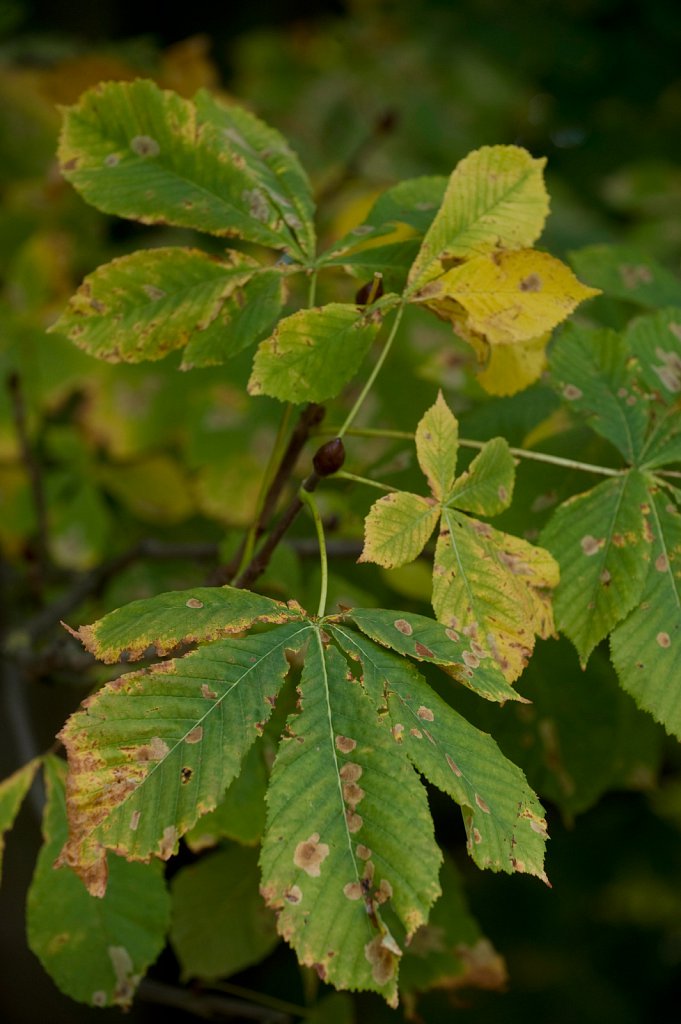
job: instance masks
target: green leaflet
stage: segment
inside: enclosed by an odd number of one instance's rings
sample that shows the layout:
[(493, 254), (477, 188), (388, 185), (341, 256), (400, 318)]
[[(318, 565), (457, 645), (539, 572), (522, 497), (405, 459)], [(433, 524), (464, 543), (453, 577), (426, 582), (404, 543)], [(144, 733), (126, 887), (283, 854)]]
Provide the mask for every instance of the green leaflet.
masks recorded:
[(551, 350), (550, 365), (553, 384), (570, 407), (585, 415), (590, 426), (613, 444), (630, 463), (634, 463), (643, 449), (649, 418), (648, 403), (642, 395), (638, 383), (638, 367), (620, 336), (608, 329), (591, 330), (568, 324)]
[(256, 340), (275, 320), (284, 300), (282, 274), (242, 255), (219, 260), (193, 249), (159, 248), (126, 255), (100, 267), (87, 277), (70, 301), (68, 309), (50, 329), (64, 334), (91, 355), (113, 362), (137, 362), (162, 358), (175, 349), (186, 346), (185, 363), (201, 366), (222, 362)]
[(369, 278), (375, 273), (381, 274), (388, 288), (402, 291), (408, 270), (417, 253), (423, 237), (441, 204), (448, 179), (438, 176), (410, 179), (399, 183), (382, 194), (371, 209), (365, 221), (334, 243), (328, 251), (320, 257), (320, 265), (347, 267), (353, 274)]
[[(242, 107), (234, 104), (226, 105), (205, 89), (200, 89), (194, 99), (199, 117), (216, 127), (234, 155), (235, 164), (240, 157), (269, 204), (276, 209), (287, 228), (294, 236), (303, 254), (308, 257), (314, 256), (316, 244), (314, 221), (315, 208), (310, 181), (299, 160), (282, 135)], [(248, 201), (260, 206), (260, 196), (255, 192)]]
[(628, 326), (624, 334), (625, 341), (636, 356), (640, 364), (641, 375), (648, 389), (659, 397), (664, 403), (675, 403), (681, 393), (681, 308), (671, 308), (635, 319)]
[(543, 865), (546, 825), (539, 802), (519, 769), (504, 757), (491, 737), (477, 730), (444, 702), (425, 682), (413, 665), (379, 648), (354, 631), (335, 626), (334, 633), (350, 656), (360, 660), (363, 668), (362, 683), (376, 702), (388, 705), (394, 741), (401, 747), (418, 770), (461, 806), (468, 837), (468, 851), (479, 867), (509, 872), (518, 871), (534, 874), (546, 881)]
[(593, 649), (640, 601), (649, 565), (652, 535), (649, 519), (651, 510), (646, 477), (635, 469), (627, 473), (605, 481), (586, 493), (575, 496), (558, 507), (540, 539), (554, 554), (560, 565), (560, 583), (556, 592), (554, 608), (558, 628), (572, 640), (584, 665)]
[(18, 814), (24, 799), (30, 788), (36, 773), (41, 763), (41, 758), (35, 758), (4, 779), (0, 783), (0, 878), (2, 870), (2, 860), (5, 842), (5, 834), (11, 829)]
[(417, 614), (379, 609), (353, 609), (347, 615), (361, 631), (377, 643), (416, 660), (439, 665), (459, 682), (485, 699), (502, 703), (507, 700), (523, 701), (522, 697), (507, 682), (496, 660), (480, 656), (481, 650), (475, 639), (431, 619)]
[(89, 894), (71, 869), (54, 870), (54, 861), (67, 836), (67, 823), (64, 782), (67, 767), (58, 759), (49, 755), (44, 763), (48, 797), (43, 820), (44, 844), (40, 852), (28, 896), (27, 923), (29, 946), (60, 989), (74, 999), (98, 1007), (116, 1005), (125, 1008), (130, 1007), (138, 982), (163, 949), (170, 916), (169, 900), (160, 864), (145, 865), (130, 863), (120, 858), (112, 858), (108, 889), (101, 900)]
[(170, 941), (181, 966), (184, 979), (195, 977), (209, 981), (230, 976), (264, 958), (278, 942), (274, 916), (263, 904), (259, 891), (258, 851), (232, 844), (180, 870), (171, 883), (172, 907), (172, 922)]
[(438, 517), (441, 521), (434, 559), (432, 604), (438, 618), (458, 641), (461, 632), (471, 645), (463, 657), (467, 670), (476, 669), (483, 659), (491, 658), (509, 683), (518, 677), (532, 652), (536, 636), (551, 636), (553, 625), (548, 591), (557, 584), (557, 566), (548, 552), (463, 514), (461, 510), (494, 515), (510, 505), (514, 482), (514, 463), (506, 442), (499, 437), (486, 444), (463, 475), (455, 478), (459, 426), (440, 395), (434, 406), (426, 412), (416, 431), (417, 456), (432, 491), (433, 499), (401, 492), (390, 493), (374, 503), (365, 521), (365, 542), (360, 561), (372, 561), (391, 569), (415, 559), (427, 541)]
[(308, 637), (310, 626), (298, 621), (244, 638), (220, 640), (191, 654), (124, 677), (104, 687), (84, 703), (83, 709), (72, 716), (60, 734), (68, 753), (70, 769), (68, 795), (71, 833), (60, 858), (74, 866), (92, 893), (102, 895), (106, 888), (106, 849), (114, 850), (132, 859), (147, 860), (153, 855), (166, 859), (176, 851), (179, 838), (194, 824), (201, 814), (214, 809), (229, 783), (239, 773), (242, 759), (268, 719), (288, 668), (286, 651), (299, 649)]
[(268, 796), (267, 829), (262, 849), (263, 891), (268, 904), (278, 911), (278, 930), (294, 947), (302, 964), (315, 965), (322, 978), (340, 988), (369, 988), (380, 992), (392, 1006), (397, 1004), (397, 973), (401, 950), (386, 921), (383, 908), (388, 903), (409, 938), (427, 919), (430, 907), (439, 894), (437, 879), (441, 856), (434, 839), (425, 791), (357, 681), (348, 677), (347, 664), (335, 648), (326, 648), (318, 631), (310, 646), (300, 685), (302, 711), (291, 718), (273, 769)]
[(263, 394), (293, 403), (322, 402), (336, 396), (355, 375), (366, 355), (380, 327), (380, 320), (366, 317), (354, 306), (338, 303), (330, 303), (322, 307), (301, 310), (280, 321), (271, 337), (262, 343), (257, 350), (248, 389), (251, 394)]
[(106, 663), (117, 662), (125, 652), (128, 661), (138, 660), (151, 645), (161, 657), (180, 644), (204, 642), (241, 632), (255, 622), (279, 623), (300, 617), (298, 611), (269, 598), (239, 589), (227, 586), (219, 588), (207, 587), (171, 592), (132, 602), (111, 612), (95, 623), (72, 632), (97, 659)]
[(622, 685), (635, 699), (640, 706), (648, 711), (672, 733), (681, 739), (681, 660), (679, 653), (681, 632), (681, 514), (667, 491), (653, 484), (649, 500), (652, 541), (647, 577), (636, 608), (613, 632), (611, 638), (612, 658)]
[(599, 244), (586, 247), (568, 254), (570, 262), (576, 271), (587, 283), (600, 289), (608, 296), (628, 301), (644, 307), (655, 308), (670, 305), (681, 306), (681, 284), (678, 277), (637, 248), (629, 246)]
[(548, 198), (543, 181), (544, 159), (535, 160), (525, 150), (512, 146), (485, 146), (470, 154), (458, 164), (451, 176), (440, 208), (426, 235), (409, 274), (410, 289), (416, 291), (442, 272), (443, 264), (450, 260), (465, 260), (497, 248), (517, 249), (530, 247), (541, 233), (548, 210)]
[[(194, 104), (171, 92), (163, 91), (150, 81), (104, 83), (83, 94), (78, 104), (66, 110), (58, 157), (64, 174), (85, 199), (103, 211), (150, 224), (163, 223), (196, 229), (220, 236), (236, 236), (277, 249), (283, 249), (304, 260), (311, 238), (311, 225), (298, 214), (312, 202), (302, 194), (306, 186), (294, 157), (287, 161), (288, 149), (277, 134), (243, 111), (236, 115), (203, 92)], [(275, 169), (287, 170), (288, 197), (269, 191)], [(264, 140), (269, 150), (274, 139), (275, 152), (264, 157), (257, 147)], [(291, 228), (291, 209), (295, 209), (296, 228)], [(290, 189), (294, 189), (299, 202), (292, 204)]]

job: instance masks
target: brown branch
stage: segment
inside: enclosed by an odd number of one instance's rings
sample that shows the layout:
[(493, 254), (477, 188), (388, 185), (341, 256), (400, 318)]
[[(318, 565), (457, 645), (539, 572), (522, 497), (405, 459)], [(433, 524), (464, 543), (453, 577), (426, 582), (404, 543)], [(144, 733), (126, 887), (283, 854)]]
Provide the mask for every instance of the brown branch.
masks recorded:
[(29, 480), (37, 526), (36, 547), (36, 563), (28, 575), (38, 596), (43, 590), (48, 562), (48, 526), (47, 507), (41, 469), (33, 451), (29, 436), (24, 392), (19, 374), (15, 371), (7, 376), (7, 388), (9, 393), (13, 420), (21, 454), (22, 461)]
[(290, 1015), (277, 1010), (240, 999), (233, 998), (220, 994), (182, 988), (152, 979), (146, 978), (141, 983), (137, 991), (137, 998), (142, 1001), (163, 1006), (174, 1007), (201, 1019), (210, 1020), (250, 1020), (263, 1022), (263, 1024), (285, 1024), (292, 1019)]
[[(262, 508), (254, 527), (254, 537), (257, 542), (267, 528), (282, 492), (291, 476), (299, 456), (312, 431), (321, 423), (325, 414), (324, 407), (310, 402), (302, 412), (289, 440), (278, 467), (266, 493)], [(209, 576), (208, 585), (220, 586), (230, 582), (235, 586), (240, 585), (232, 580), (238, 570), (245, 551), (247, 540), (245, 536), (229, 563), (219, 567)]]

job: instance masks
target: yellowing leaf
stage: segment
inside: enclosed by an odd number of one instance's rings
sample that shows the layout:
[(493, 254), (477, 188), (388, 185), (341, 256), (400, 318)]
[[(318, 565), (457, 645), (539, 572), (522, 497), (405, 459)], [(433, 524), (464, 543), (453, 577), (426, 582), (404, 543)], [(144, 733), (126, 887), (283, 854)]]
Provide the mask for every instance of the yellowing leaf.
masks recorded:
[(530, 247), (540, 235), (549, 209), (548, 197), (543, 180), (544, 159), (533, 159), (527, 151), (515, 146), (492, 146), (474, 151), (458, 164), (451, 176), (441, 207), (427, 233), (409, 274), (409, 282), (414, 291), (441, 274), (448, 260), (465, 260), (494, 249), (515, 249)]
[(462, 513), (493, 515), (503, 511), (510, 504), (514, 483), (514, 463), (506, 442), (498, 437), (485, 445), (465, 473), (455, 480), (458, 424), (441, 395), (420, 422), (416, 439), (420, 465), (427, 476), (434, 499), (403, 492), (392, 493), (374, 503), (365, 521), (365, 545), (360, 561), (373, 561), (387, 568), (403, 565), (419, 555), (440, 515), (441, 525), (435, 553), (432, 603), (438, 620), (444, 624), (458, 643), (461, 634), (470, 640), (470, 648), (462, 656), (468, 673), (490, 657), (510, 683), (519, 676), (533, 650), (536, 635), (547, 637), (553, 634), (553, 622), (548, 591), (558, 584), (558, 567), (550, 553), (512, 535), (505, 534)]
[(387, 495), (374, 503), (365, 522), (365, 545), (359, 561), (376, 563), (386, 568), (393, 568), (413, 561), (420, 553), (427, 542), (439, 518), (439, 509), (433, 500), (406, 492), (396, 492)]
[(470, 259), (448, 271), (421, 290), (416, 300), (425, 302), (437, 313), (444, 298), (443, 311), (446, 317), (462, 324), (464, 329), (474, 332), (493, 345), (532, 340), (552, 329), (572, 312), (580, 302), (598, 294), (598, 290), (582, 285), (567, 266), (548, 254), (528, 249), (515, 252), (497, 251)]
[(493, 395), (505, 396), (514, 394), (524, 389), (539, 379), (547, 364), (546, 347), (550, 337), (548, 332), (537, 338), (512, 345), (494, 346), (490, 348), (488, 363), (478, 375), (477, 379), (486, 392)]
[(548, 590), (558, 584), (558, 567), (550, 553), (519, 538), (495, 530), (487, 524), (465, 516), (451, 509), (444, 509), (443, 526), (436, 549), (433, 576), (433, 606), (439, 620), (455, 631), (461, 631), (471, 638), (472, 657), (475, 661), (490, 656), (497, 662), (507, 680), (512, 681), (520, 675), (534, 649), (535, 635), (545, 638), (553, 634), (553, 621)]
[(442, 500), (450, 491), (455, 478), (458, 447), (458, 423), (448, 407), (440, 390), (436, 402), (425, 414), (417, 426), (415, 439), (418, 461), (436, 500)]

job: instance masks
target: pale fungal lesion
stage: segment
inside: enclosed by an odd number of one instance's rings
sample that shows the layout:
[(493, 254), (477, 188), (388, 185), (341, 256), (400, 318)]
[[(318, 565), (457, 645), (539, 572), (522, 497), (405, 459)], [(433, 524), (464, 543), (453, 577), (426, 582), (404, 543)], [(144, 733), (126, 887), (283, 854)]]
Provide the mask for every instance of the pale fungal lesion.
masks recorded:
[(154, 157), (159, 155), (160, 151), (160, 145), (155, 139), (147, 135), (134, 136), (130, 143), (130, 147), (136, 155), (144, 157)]
[(321, 842), (319, 833), (315, 832), (310, 835), (307, 840), (298, 843), (294, 852), (293, 861), (296, 866), (312, 877), (319, 877), (321, 873), (321, 864), (329, 856), (330, 849), (328, 845)]

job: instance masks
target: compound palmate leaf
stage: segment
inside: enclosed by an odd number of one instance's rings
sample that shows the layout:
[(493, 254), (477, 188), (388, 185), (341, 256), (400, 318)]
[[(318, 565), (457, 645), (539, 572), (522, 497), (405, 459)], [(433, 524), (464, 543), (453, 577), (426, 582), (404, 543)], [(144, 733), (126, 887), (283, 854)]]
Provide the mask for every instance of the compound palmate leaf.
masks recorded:
[[(196, 104), (145, 80), (103, 83), (84, 93), (76, 106), (66, 109), (58, 156), (64, 175), (86, 199), (103, 211), (150, 224), (166, 223), (223, 236), (236, 236), (304, 258), (312, 240), (310, 218), (302, 213), (312, 207), (307, 182), (282, 137), (244, 111), (235, 114), (205, 94), (199, 94)], [(281, 194), (287, 176), (288, 195)], [(300, 199), (294, 205), (292, 193)]]
[[(422, 783), (414, 769), (423, 772), (461, 804), (475, 862), (495, 870), (527, 871), (543, 877), (542, 853), (545, 835), (541, 810), (520, 772), (503, 759), (492, 741), (469, 725), (427, 686), (414, 666), (382, 647), (391, 628), (393, 648), (418, 659), (436, 663), (482, 695), (502, 701), (512, 691), (499, 674), (496, 682), (481, 662), (476, 670), (465, 665), (470, 643), (432, 620), (410, 615), (399, 629), (393, 612), (344, 612), (321, 621), (259, 596), (224, 587), (210, 607), (203, 589), (157, 599), (158, 629), (153, 626), (153, 600), (122, 609), (79, 631), (91, 649), (111, 658), (115, 652), (162, 648), (187, 635), (188, 612), (206, 613), (191, 635), (207, 640), (193, 652), (107, 684), (72, 716), (62, 733), (69, 760), (68, 797), (70, 832), (58, 861), (72, 865), (94, 895), (106, 892), (108, 849), (134, 860), (171, 856), (181, 835), (217, 804), (270, 715), (293, 654), (304, 663), (297, 707), (286, 723), (267, 792), (268, 809), (261, 859), (263, 896), (278, 915), (278, 930), (296, 950), (300, 959), (337, 987), (378, 991), (393, 1005), (397, 1000), (398, 967), (405, 942), (426, 920), (438, 893), (439, 853)], [(410, 716), (423, 727), (421, 736), (439, 752), (434, 757), (398, 726)], [(257, 631), (234, 638), (228, 633), (247, 628), (249, 618)]]
[(275, 320), (284, 300), (283, 277), (278, 271), (264, 266), (241, 254), (222, 259), (211, 257), (195, 249), (159, 248), (140, 251), (117, 259), (99, 268), (86, 278), (70, 301), (68, 309), (50, 329), (64, 334), (91, 355), (113, 362), (136, 362), (161, 358), (177, 348), (188, 346), (184, 363), (199, 366), (220, 363), (260, 338)]
[(510, 683), (519, 676), (533, 650), (536, 635), (547, 638), (554, 629), (548, 592), (558, 583), (558, 569), (552, 555), (522, 539), (496, 531), (490, 525), (463, 513), (495, 515), (510, 505), (514, 482), (514, 463), (506, 442), (501, 437), (488, 442), (461, 476), (455, 477), (459, 425), (440, 394), (434, 406), (424, 416), (416, 431), (417, 458), (432, 490), (432, 499), (401, 492), (388, 494), (373, 505), (365, 522), (365, 542), (361, 560), (372, 561), (391, 569), (415, 559), (425, 544), (439, 518), (441, 524), (435, 552), (432, 603), (438, 619), (457, 637), (461, 633), (471, 641), (464, 657), (466, 667), (477, 668), (481, 661), (490, 657)]

